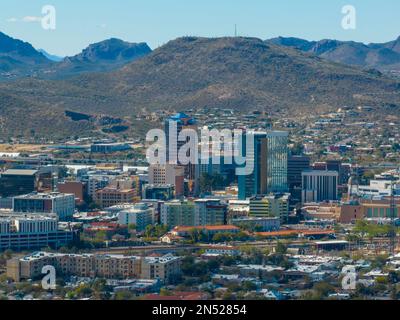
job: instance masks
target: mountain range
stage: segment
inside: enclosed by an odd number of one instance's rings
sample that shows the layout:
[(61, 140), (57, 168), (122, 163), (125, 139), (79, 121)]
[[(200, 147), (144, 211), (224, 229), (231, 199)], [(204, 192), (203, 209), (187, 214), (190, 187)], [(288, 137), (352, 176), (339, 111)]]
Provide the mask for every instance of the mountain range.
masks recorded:
[(51, 63), (43, 54), (34, 49), (32, 45), (26, 42), (14, 39), (0, 32), (0, 80), (3, 79), (19, 77), (26, 77), (34, 75), (40, 68), (49, 66)]
[(117, 39), (114, 38), (90, 45), (79, 54), (72, 57), (67, 57), (53, 67), (50, 71), (48, 70), (47, 76), (58, 79), (89, 72), (105, 72), (115, 70), (148, 54), (152, 51), (146, 43), (130, 43)]
[[(248, 37), (218, 38), (184, 37), (169, 42), (153, 51), (144, 44), (127, 45), (119, 40), (113, 39), (91, 46), (75, 57), (65, 59), (57, 65), (58, 71), (44, 77), (38, 76), (0, 82), (0, 136), (49, 136), (59, 138), (73, 135), (106, 133), (121, 134), (131, 134), (145, 131), (147, 124), (136, 120), (136, 115), (141, 113), (195, 109), (202, 109), (206, 107), (232, 108), (246, 112), (257, 111), (277, 112), (284, 110), (293, 113), (305, 114), (319, 110), (334, 110), (345, 105), (366, 105), (374, 107), (377, 113), (384, 114), (391, 113), (398, 114), (400, 106), (400, 82), (374, 69), (366, 69), (330, 61), (306, 50), (269, 41)], [(48, 70), (53, 70), (55, 62), (50, 62)]]
[(53, 55), (49, 53), (43, 49), (38, 49), (38, 52), (42, 53), (47, 59), (52, 61), (55, 62), (59, 62), (63, 61), (65, 57), (57, 56), (58, 55)]
[(133, 61), (150, 53), (152, 49), (145, 43), (131, 43), (112, 38), (98, 43), (92, 44), (75, 56), (62, 58), (49, 54), (44, 49), (36, 50), (30, 44), (10, 37), (0, 32), (0, 80), (13, 80), (22, 78), (31, 77), (42, 79), (62, 79), (88, 72), (105, 72), (118, 69), (124, 65)]
[(313, 54), (328, 60), (349, 65), (358, 66), (364, 68), (374, 68), (384, 72), (391, 72), (400, 73), (400, 36), (397, 40), (386, 43), (375, 43), (367, 44), (351, 41), (326, 40), (316, 41), (309, 41), (297, 38), (291, 38), (279, 37), (273, 39), (267, 40), (267, 43), (272, 43), (278, 45), (291, 47), (299, 50)]

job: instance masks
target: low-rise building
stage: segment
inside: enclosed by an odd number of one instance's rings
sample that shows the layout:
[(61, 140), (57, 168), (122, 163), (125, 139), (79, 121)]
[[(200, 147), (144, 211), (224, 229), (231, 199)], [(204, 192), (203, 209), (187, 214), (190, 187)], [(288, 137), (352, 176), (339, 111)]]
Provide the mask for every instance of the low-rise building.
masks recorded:
[(195, 201), (195, 207), (196, 225), (202, 226), (211, 225), (227, 225), (227, 204), (224, 203), (217, 199), (199, 199)]
[(160, 215), (161, 224), (168, 226), (172, 228), (176, 226), (196, 226), (195, 211), (195, 206), (193, 202), (175, 200), (162, 204), (161, 209), (161, 217)]
[(247, 227), (247, 228), (262, 232), (274, 231), (279, 230), (281, 225), (281, 221), (279, 217), (267, 217), (263, 218), (251, 217), (244, 217), (240, 218), (232, 219), (231, 222), (234, 225), (240, 227)]
[(362, 199), (360, 203), (364, 210), (364, 216), (367, 218), (379, 219), (386, 218), (392, 218), (392, 214), (394, 214), (394, 218), (400, 218), (400, 199), (395, 199), (395, 203), (394, 212), (392, 213), (390, 202), (390, 198), (382, 198), (378, 199), (370, 199), (372, 200)]
[(169, 254), (161, 257), (146, 257), (142, 259), (141, 272), (141, 277), (144, 279), (158, 279), (166, 281), (170, 281), (177, 277), (180, 273), (181, 260), (173, 255)]
[(137, 195), (137, 191), (134, 189), (121, 189), (117, 187), (106, 187), (96, 191), (95, 194), (94, 200), (100, 207), (105, 208), (110, 207), (121, 204), (130, 203), (138, 202), (140, 198)]
[(87, 192), (88, 196), (94, 199), (96, 191), (104, 188), (109, 184), (110, 178), (111, 177), (97, 175), (99, 176), (90, 176), (85, 180), (87, 184)]
[(227, 205), (219, 200), (209, 199), (200, 199), (193, 201), (179, 201), (177, 200), (164, 203), (161, 208), (161, 223), (170, 227), (181, 226), (195, 226), (218, 225), (225, 225), (227, 222)]
[(86, 186), (84, 183), (77, 181), (64, 181), (64, 182), (57, 184), (57, 190), (61, 193), (70, 194), (74, 194), (77, 202), (79, 203), (83, 201), (84, 201), (84, 197), (86, 190)]
[(287, 222), (289, 213), (289, 204), (290, 194), (284, 193), (286, 194), (271, 194), (267, 196), (250, 198), (250, 204), (249, 202), (250, 210), (250, 216), (255, 217), (276, 217), (280, 219), (282, 224), (283, 223)]
[(151, 165), (149, 168), (149, 184), (168, 185), (173, 185), (175, 189), (175, 196), (178, 197), (182, 196), (184, 193), (184, 185), (185, 171), (185, 167), (171, 164), (167, 164), (165, 165)]
[(173, 199), (174, 199), (175, 189), (176, 188), (172, 185), (148, 184), (143, 187), (143, 190), (142, 199), (152, 200), (156, 200), (169, 201)]
[(301, 210), (305, 219), (308, 220), (330, 220), (335, 219), (333, 220), (338, 221), (340, 218), (340, 204), (336, 203), (312, 203), (308, 204), (305, 204), (305, 205)]
[(216, 234), (221, 233), (238, 233), (240, 232), (240, 228), (230, 225), (223, 225), (219, 226), (205, 226), (189, 227), (179, 226), (174, 228), (171, 232), (172, 235), (182, 237), (186, 237), (190, 236), (190, 235), (193, 230), (197, 230), (201, 232), (210, 236), (210, 237)]
[(145, 257), (114, 255), (71, 254), (38, 252), (31, 255), (18, 259), (12, 259), (7, 262), (7, 276), (17, 282), (28, 279), (34, 279), (42, 276), (42, 268), (48, 265), (53, 266), (60, 275), (67, 276), (90, 277), (100, 277), (109, 279), (113, 279), (117, 278), (126, 279), (134, 278), (138, 279), (159, 280), (167, 283), (180, 274), (181, 258), (170, 255), (160, 257)]
[(0, 215), (0, 251), (9, 249), (17, 251), (38, 249), (47, 247), (58, 248), (67, 244), (73, 241), (76, 234), (70, 230), (60, 230), (58, 223), (58, 219), (56, 215), (44, 215), (20, 213), (14, 213), (7, 215)]
[(55, 213), (61, 221), (66, 221), (71, 220), (75, 211), (75, 195), (71, 194), (55, 193), (33, 193), (24, 195), (13, 198), (13, 212), (36, 213)]
[(119, 224), (124, 225), (136, 225), (136, 230), (140, 232), (145, 230), (147, 226), (153, 224), (155, 216), (155, 212), (154, 208), (147, 205), (148, 204), (140, 203), (136, 204), (129, 209), (123, 210), (118, 213), (118, 220)]
[(392, 191), (392, 185), (393, 181), (389, 180), (371, 180), (369, 185), (349, 185), (349, 189), (352, 195), (356, 195), (362, 197), (367, 197), (371, 198), (376, 197), (389, 197), (393, 194), (395, 196), (400, 196), (400, 182), (395, 183)]
[(38, 184), (38, 170), (23, 170), (11, 169), (1, 173), (0, 180), (0, 197), (11, 197), (15, 196), (29, 193), (37, 190)]
[(400, 200), (396, 199), (395, 202), (395, 207), (392, 214), (389, 198), (381, 198), (379, 199), (368, 199), (354, 200), (343, 203), (330, 203), (308, 204), (304, 207), (302, 209), (303, 214), (306, 219), (319, 220), (331, 220), (333, 219), (341, 223), (348, 224), (354, 223), (358, 220), (368, 219), (379, 220), (391, 219), (393, 213), (395, 219), (400, 218)]
[(91, 152), (94, 153), (111, 153), (124, 151), (131, 150), (132, 148), (129, 144), (125, 143), (94, 143), (91, 147)]

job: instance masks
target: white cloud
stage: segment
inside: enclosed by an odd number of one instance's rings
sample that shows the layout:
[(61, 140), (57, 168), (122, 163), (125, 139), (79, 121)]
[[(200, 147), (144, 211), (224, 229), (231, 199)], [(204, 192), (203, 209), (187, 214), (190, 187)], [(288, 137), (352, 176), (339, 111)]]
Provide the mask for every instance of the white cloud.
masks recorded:
[(22, 18), (22, 21), (25, 22), (29, 23), (40, 22), (42, 21), (42, 17), (32, 16), (26, 16)]
[(13, 17), (9, 18), (5, 21), (10, 22), (16, 22), (19, 20), (17, 18)]

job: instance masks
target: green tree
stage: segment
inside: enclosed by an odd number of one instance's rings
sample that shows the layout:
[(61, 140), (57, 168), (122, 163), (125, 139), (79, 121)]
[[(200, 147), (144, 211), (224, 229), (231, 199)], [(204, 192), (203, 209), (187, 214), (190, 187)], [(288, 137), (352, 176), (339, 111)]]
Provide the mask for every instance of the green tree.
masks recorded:
[(164, 288), (161, 288), (160, 291), (160, 296), (165, 296), (163, 297), (167, 296), (171, 296), (171, 291), (168, 290)]
[(95, 241), (98, 242), (103, 242), (108, 240), (107, 232), (105, 231), (98, 231), (95, 235)]
[(243, 290), (248, 291), (253, 291), (257, 289), (257, 287), (255, 283), (251, 281), (246, 281), (242, 283)]
[(276, 253), (279, 254), (286, 254), (288, 249), (288, 247), (284, 244), (280, 242), (278, 242), (276, 248)]
[(318, 300), (322, 300), (327, 297), (330, 293), (334, 292), (334, 287), (330, 284), (326, 282), (318, 282), (320, 283), (316, 283), (313, 288), (314, 294), (314, 299)]
[(210, 193), (215, 190), (221, 188), (225, 185), (225, 181), (223, 176), (219, 174), (213, 174), (211, 175), (207, 173), (203, 173), (200, 178), (199, 183), (200, 187), (200, 191), (203, 193)]
[(129, 291), (125, 290), (126, 291), (120, 291), (115, 294), (115, 300), (119, 300), (124, 301), (132, 300), (134, 299), (134, 295)]
[(189, 231), (189, 235), (193, 243), (197, 243), (200, 239), (202, 232), (201, 230), (194, 228)]

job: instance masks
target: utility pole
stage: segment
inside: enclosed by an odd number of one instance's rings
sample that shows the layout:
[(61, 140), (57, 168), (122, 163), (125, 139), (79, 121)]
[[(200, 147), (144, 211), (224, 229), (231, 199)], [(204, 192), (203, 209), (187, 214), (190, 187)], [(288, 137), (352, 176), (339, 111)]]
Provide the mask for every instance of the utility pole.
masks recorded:
[(237, 33), (237, 24), (235, 24), (235, 34), (234, 32), (236, 38), (238, 36)]

